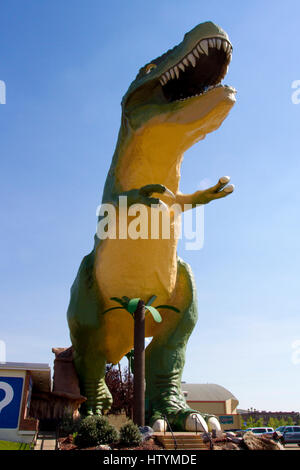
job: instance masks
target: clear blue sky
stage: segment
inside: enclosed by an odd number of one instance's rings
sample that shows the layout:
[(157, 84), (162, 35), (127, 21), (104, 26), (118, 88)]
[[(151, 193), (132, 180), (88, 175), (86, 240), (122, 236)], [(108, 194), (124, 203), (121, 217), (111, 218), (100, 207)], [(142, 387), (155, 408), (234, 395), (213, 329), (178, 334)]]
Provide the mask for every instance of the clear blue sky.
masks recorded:
[(198, 286), (199, 321), (189, 343), (184, 381), (218, 383), (230, 389), (240, 401), (240, 407), (273, 410), (299, 410), (300, 365), (292, 362), (292, 342), (300, 339), (299, 312), (300, 227), (299, 212), (299, 139), (300, 105), (291, 104), (292, 82), (300, 79), (299, 42), (300, 3), (296, 0), (278, 1), (246, 1), (153, 0), (149, 2), (113, 0), (109, 2), (98, 0), (14, 0), (1, 2), (0, 55), (0, 77), (7, 85), (7, 105), (0, 105), (0, 158), (1, 252), (0, 279), (0, 339), (7, 341), (7, 361), (53, 362), (51, 347), (69, 345), (66, 315), (70, 288), (82, 257), (92, 249), (96, 220), (95, 210), (100, 201), (104, 183), (119, 129), (121, 98), (140, 67), (179, 42), (186, 32), (202, 21), (211, 20), (221, 25), (229, 34), (234, 47), (233, 60), (225, 82), (238, 88), (237, 104), (221, 128), (186, 153), (182, 171), (181, 191), (188, 192), (196, 190), (204, 179), (214, 182), (221, 176), (229, 174), (236, 185), (236, 192), (228, 198), (208, 205), (205, 210), (205, 243), (202, 251), (186, 252), (180, 245), (179, 254), (192, 265)]

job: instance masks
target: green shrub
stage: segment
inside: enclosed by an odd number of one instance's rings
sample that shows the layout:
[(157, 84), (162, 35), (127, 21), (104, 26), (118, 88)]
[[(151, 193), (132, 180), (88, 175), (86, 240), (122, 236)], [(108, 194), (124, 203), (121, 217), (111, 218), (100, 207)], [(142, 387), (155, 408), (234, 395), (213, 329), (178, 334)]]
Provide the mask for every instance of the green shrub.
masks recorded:
[(92, 447), (96, 446), (100, 444), (110, 444), (114, 442), (118, 441), (119, 436), (117, 430), (112, 426), (111, 426), (106, 418), (102, 416), (89, 416), (83, 419), (82, 419), (79, 425), (77, 433), (74, 438), (74, 443), (79, 447)]
[(142, 440), (142, 436), (137, 425), (136, 425), (132, 422), (128, 422), (120, 428), (120, 443), (127, 446), (137, 446), (141, 444)]
[(99, 416), (97, 417), (96, 418), (96, 425), (98, 433), (99, 443), (100, 444), (110, 444), (118, 441), (119, 439), (119, 434), (115, 427), (110, 424), (107, 418)]

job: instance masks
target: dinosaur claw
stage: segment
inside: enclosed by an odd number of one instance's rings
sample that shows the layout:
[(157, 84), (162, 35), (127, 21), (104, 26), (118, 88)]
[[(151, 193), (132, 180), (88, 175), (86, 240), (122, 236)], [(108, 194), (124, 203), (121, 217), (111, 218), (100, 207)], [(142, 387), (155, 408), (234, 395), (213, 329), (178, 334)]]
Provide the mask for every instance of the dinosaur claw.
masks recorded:
[(221, 431), (221, 427), (219, 422), (217, 418), (215, 417), (210, 417), (207, 422), (209, 432), (210, 431), (214, 430), (218, 431)]
[(167, 204), (166, 204), (162, 201), (159, 202), (159, 207), (164, 211), (168, 211), (168, 207)]
[(226, 193), (230, 193), (233, 192), (235, 188), (234, 184), (231, 184), (227, 186), (222, 190)]
[(164, 194), (169, 196), (174, 199), (175, 199), (175, 196), (173, 192), (167, 188), (165, 188)]
[(219, 181), (220, 181), (221, 184), (225, 184), (229, 183), (230, 179), (230, 177), (228, 176), (225, 176), (221, 177)]
[(193, 413), (188, 416), (186, 420), (185, 427), (186, 431), (202, 431), (207, 432), (208, 428), (207, 424), (205, 420), (200, 414), (196, 413)]
[(163, 419), (158, 419), (153, 423), (152, 428), (155, 432), (165, 432), (167, 429), (167, 424), (165, 420)]

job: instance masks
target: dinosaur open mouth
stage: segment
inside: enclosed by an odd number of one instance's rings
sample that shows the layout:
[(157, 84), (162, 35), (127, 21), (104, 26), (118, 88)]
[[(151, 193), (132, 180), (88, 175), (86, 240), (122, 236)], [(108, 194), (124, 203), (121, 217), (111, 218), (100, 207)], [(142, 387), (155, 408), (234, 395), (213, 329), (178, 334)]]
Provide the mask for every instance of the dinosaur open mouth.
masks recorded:
[(185, 99), (202, 94), (213, 87), (220, 85), (221, 81), (225, 76), (228, 70), (228, 66), (231, 60), (232, 51), (232, 47), (229, 41), (223, 38), (217, 37), (201, 40), (193, 50), (188, 54), (178, 63), (160, 76), (160, 80), (165, 98), (170, 102)]

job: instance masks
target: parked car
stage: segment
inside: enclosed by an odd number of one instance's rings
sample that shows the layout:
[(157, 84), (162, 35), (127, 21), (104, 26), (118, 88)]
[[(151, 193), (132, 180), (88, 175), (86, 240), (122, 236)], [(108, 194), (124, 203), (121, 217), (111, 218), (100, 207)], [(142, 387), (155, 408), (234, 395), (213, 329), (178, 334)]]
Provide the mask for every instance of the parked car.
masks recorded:
[(250, 428), (247, 428), (245, 432), (251, 431), (253, 433), (260, 436), (261, 435), (268, 435), (272, 436), (274, 433), (274, 429), (270, 427), (254, 427)]
[(300, 445), (300, 426), (281, 426), (277, 428), (276, 427), (276, 432), (280, 432), (282, 435), (282, 442), (285, 444), (292, 443), (296, 443), (299, 447)]
[(235, 433), (238, 432), (242, 432), (243, 430), (239, 428), (235, 428), (233, 429), (225, 429), (224, 432), (231, 432)]
[(228, 429), (223, 432), (227, 433), (232, 434), (236, 436), (237, 437), (242, 437), (242, 436), (245, 432), (245, 430), (239, 429)]

